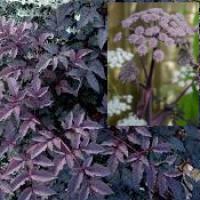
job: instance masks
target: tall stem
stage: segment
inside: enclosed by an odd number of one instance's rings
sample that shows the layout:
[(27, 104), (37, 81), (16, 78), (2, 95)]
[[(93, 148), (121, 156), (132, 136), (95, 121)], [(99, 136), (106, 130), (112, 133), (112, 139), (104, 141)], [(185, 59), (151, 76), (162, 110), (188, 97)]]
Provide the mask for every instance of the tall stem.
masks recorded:
[(153, 76), (155, 65), (153, 58), (152, 60), (150, 70), (147, 81), (146, 85), (147, 91), (148, 92), (150, 93), (149, 99), (148, 99), (146, 112), (145, 116), (146, 114), (146, 119), (149, 125), (151, 125), (152, 117), (152, 95), (153, 97), (152, 82)]
[(146, 84), (147, 88), (153, 87), (152, 86), (152, 81), (154, 69), (155, 65), (154, 60), (152, 60), (149, 74), (148, 76), (147, 85)]

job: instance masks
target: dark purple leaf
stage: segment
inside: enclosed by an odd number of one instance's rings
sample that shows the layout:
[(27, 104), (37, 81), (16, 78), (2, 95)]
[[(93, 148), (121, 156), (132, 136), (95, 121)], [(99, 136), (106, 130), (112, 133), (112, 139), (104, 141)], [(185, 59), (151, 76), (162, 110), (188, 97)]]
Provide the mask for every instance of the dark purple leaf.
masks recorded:
[(89, 176), (94, 177), (102, 177), (109, 176), (110, 174), (110, 170), (106, 167), (103, 166), (99, 164), (94, 163), (96, 164), (92, 165), (94, 166), (88, 167), (85, 169), (85, 173)]
[(12, 159), (9, 164), (6, 170), (5, 174), (8, 175), (12, 174), (14, 172), (19, 170), (23, 165), (23, 161), (17, 161), (19, 160)]
[(186, 199), (185, 191), (181, 183), (181, 182), (176, 181), (175, 179), (169, 178), (167, 179), (168, 185), (168, 186), (172, 192), (175, 200), (181, 200)]
[(166, 198), (166, 194), (168, 191), (167, 181), (166, 177), (161, 174), (159, 174), (158, 177), (158, 187), (160, 196), (163, 196), (161, 197)]
[(5, 193), (9, 193), (7, 194), (12, 193), (12, 189), (10, 185), (4, 181), (1, 181), (0, 179), (0, 190), (4, 192)]
[(106, 79), (103, 65), (97, 60), (96, 60), (92, 62), (91, 61), (89, 68), (89, 70), (93, 71), (94, 73), (103, 79)]
[(32, 188), (28, 187), (30, 188), (26, 188), (21, 194), (20, 193), (19, 200), (30, 200), (32, 195)]
[(148, 129), (145, 127), (137, 127), (139, 128), (135, 128), (136, 132), (141, 135), (147, 137), (151, 137), (152, 136)]
[(7, 152), (9, 147), (7, 145), (3, 145), (3, 143), (0, 147), (0, 158)]
[(149, 190), (151, 191), (153, 188), (156, 180), (156, 176), (157, 172), (153, 164), (149, 164), (149, 165), (145, 167), (146, 177), (147, 185)]
[(107, 30), (105, 29), (99, 29), (98, 34), (97, 38), (98, 36), (98, 45), (100, 49), (103, 49), (105, 43), (107, 39)]
[(79, 199), (80, 200), (87, 200), (89, 196), (90, 192), (90, 191), (89, 187), (85, 184), (84, 183), (80, 190)]
[(13, 78), (8, 78), (7, 81), (10, 94), (14, 96), (18, 96), (17, 95), (19, 91), (19, 87), (17, 81)]
[(89, 86), (97, 92), (99, 92), (100, 89), (98, 81), (95, 76), (92, 72), (88, 72), (86, 77), (87, 79), (87, 83), (88, 81)]
[(37, 185), (39, 186), (34, 186), (34, 190), (33, 188), (35, 194), (40, 195), (38, 196), (46, 197), (51, 196), (55, 194), (55, 191), (54, 191), (48, 187), (41, 185)]
[(104, 152), (105, 150), (101, 145), (93, 143), (88, 144), (90, 145), (86, 145), (88, 146), (82, 149), (82, 150), (88, 154), (98, 154)]
[(50, 167), (54, 166), (54, 163), (46, 157), (45, 156), (41, 156), (39, 157), (38, 157), (35, 159), (33, 161), (34, 164), (44, 167)]
[(49, 56), (44, 55), (42, 56), (41, 56), (39, 61), (36, 67), (38, 70), (40, 72), (45, 69), (47, 68), (51, 61), (51, 58), (47, 57)]
[(89, 182), (91, 183), (91, 184), (90, 188), (95, 192), (103, 196), (113, 194), (113, 192), (111, 188), (106, 184), (100, 180), (93, 180)]
[(41, 182), (48, 182), (54, 180), (56, 177), (52, 174), (44, 170), (36, 170), (32, 171), (31, 177), (34, 181)]
[(133, 183), (133, 187), (135, 190), (139, 190), (141, 179), (142, 181), (144, 170), (144, 164), (139, 160), (134, 162), (133, 162), (131, 166), (132, 166), (132, 175)]
[(14, 111), (14, 108), (12, 107), (8, 107), (0, 109), (0, 121), (3, 121), (8, 119)]
[(183, 174), (179, 171), (173, 171), (171, 170), (164, 173), (164, 175), (168, 177), (173, 178), (181, 176)]
[(167, 153), (171, 151), (171, 149), (170, 144), (166, 143), (161, 143), (157, 145), (158, 146), (153, 147), (153, 151), (157, 153)]
[(47, 146), (47, 144), (45, 143), (40, 143), (36, 144), (29, 149), (28, 152), (29, 153), (30, 153), (32, 159), (33, 159), (38, 156), (43, 152), (46, 150)]
[(68, 189), (69, 193), (71, 194), (75, 193), (79, 190), (82, 183), (83, 182), (84, 174), (80, 172), (80, 173), (77, 174), (73, 176), (69, 182)]
[(25, 184), (25, 181), (29, 179), (28, 175), (29, 174), (25, 172), (23, 173), (22, 173), (13, 180), (11, 184), (12, 190), (15, 191), (20, 187)]

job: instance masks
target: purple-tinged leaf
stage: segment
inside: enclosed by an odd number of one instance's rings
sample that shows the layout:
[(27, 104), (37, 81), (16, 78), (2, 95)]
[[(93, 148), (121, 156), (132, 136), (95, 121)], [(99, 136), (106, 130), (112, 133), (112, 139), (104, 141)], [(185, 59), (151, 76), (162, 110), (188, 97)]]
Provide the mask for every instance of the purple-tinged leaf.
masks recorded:
[(91, 166), (91, 165), (93, 161), (93, 156), (89, 156), (89, 157), (85, 159), (83, 163), (83, 167), (87, 167)]
[(171, 170), (164, 173), (164, 175), (168, 177), (173, 178), (181, 176), (183, 174), (179, 171), (173, 171)]
[(79, 196), (79, 200), (87, 200), (89, 196), (90, 192), (90, 191), (89, 187), (85, 184), (83, 184), (80, 190)]
[(41, 56), (39, 61), (37, 65), (36, 66), (36, 67), (38, 70), (40, 72), (45, 69), (47, 68), (51, 61), (51, 57), (50, 59), (47, 55), (42, 55), (44, 56)]
[(0, 192), (0, 200), (5, 200), (5, 192), (4, 194), (1, 190)]
[(35, 142), (39, 143), (43, 143), (47, 142), (47, 138), (42, 136), (37, 136), (35, 137), (34, 137), (31, 139)]
[(128, 149), (126, 145), (122, 143), (121, 144), (120, 143), (118, 147), (121, 152), (127, 157), (128, 157)]
[(34, 185), (33, 191), (34, 189), (34, 193), (40, 196), (45, 197), (51, 196), (55, 194), (55, 191), (54, 191), (48, 187), (41, 185), (36, 185), (35, 187)]
[(12, 107), (7, 107), (0, 109), (0, 121), (3, 121), (8, 119), (14, 111), (14, 108)]
[(93, 51), (90, 49), (80, 49), (77, 53), (77, 55), (76, 55), (78, 59), (80, 59), (87, 55), (91, 53)]
[(8, 78), (7, 81), (10, 94), (14, 96), (18, 96), (17, 95), (19, 91), (19, 87), (17, 81), (13, 78)]
[(102, 64), (97, 60), (96, 60), (92, 62), (91, 61), (89, 68), (89, 70), (93, 71), (94, 73), (103, 79), (107, 78), (105, 76), (104, 68)]
[(169, 165), (171, 165), (169, 166), (173, 165), (177, 158), (177, 156), (175, 155), (170, 155), (172, 156), (168, 156), (164, 162), (165, 162)]
[(66, 163), (66, 161), (65, 157), (58, 157), (60, 158), (56, 158), (55, 161), (55, 166), (54, 173), (56, 177), (63, 168)]
[(85, 129), (94, 130), (98, 129), (103, 128), (100, 124), (94, 121), (92, 121), (88, 119), (88, 120), (83, 121), (82, 125), (81, 123), (81, 128)]
[(128, 133), (128, 137), (127, 135), (129, 141), (134, 144), (136, 144), (140, 145), (141, 143), (139, 136), (134, 133), (132, 134), (133, 133), (129, 134)]
[(119, 161), (116, 156), (111, 156), (108, 161), (108, 166), (112, 173), (113, 174), (117, 169), (119, 165)]
[(33, 161), (34, 164), (44, 167), (50, 167), (54, 166), (54, 163), (46, 157), (45, 156), (41, 156), (39, 157), (38, 157), (35, 159)]
[(36, 170), (32, 171), (31, 177), (34, 181), (41, 182), (48, 182), (54, 180), (56, 177), (52, 174), (44, 170)]
[(39, 43), (42, 47), (44, 43), (48, 38), (53, 39), (54, 35), (51, 33), (42, 33), (39, 37)]
[(136, 191), (139, 190), (141, 179), (142, 181), (144, 170), (144, 164), (139, 160), (135, 162), (131, 165), (132, 169), (132, 175), (133, 183), (133, 187)]
[(12, 174), (13, 172), (17, 171), (22, 167), (24, 163), (21, 161), (19, 161), (14, 159), (12, 160), (11, 160), (6, 170), (5, 174), (8, 175)]
[(58, 56), (59, 61), (62, 63), (66, 70), (68, 69), (68, 65), (69, 63), (67, 58), (61, 55), (62, 56)]
[(75, 193), (79, 190), (82, 183), (83, 182), (84, 174), (80, 172), (81, 173), (75, 174), (77, 175), (72, 176), (71, 180), (69, 181), (68, 188), (69, 193), (71, 194)]
[(122, 153), (120, 149), (117, 149), (115, 153), (115, 155), (120, 162), (124, 163), (125, 161), (123, 151)]
[(27, 133), (29, 129), (33, 130), (34, 132), (35, 130), (36, 123), (32, 120), (27, 120), (23, 122), (20, 127), (19, 134), (20, 132), (22, 139), (25, 135), (26, 136)]
[(153, 164), (149, 164), (149, 165), (145, 167), (146, 176), (146, 180), (149, 191), (151, 191), (153, 188), (156, 180), (156, 176), (157, 172)]
[(93, 143), (88, 144), (90, 145), (86, 145), (88, 146), (81, 149), (88, 154), (98, 154), (104, 152), (105, 150), (101, 145)]
[(99, 84), (98, 81), (95, 76), (92, 72), (88, 72), (86, 77), (87, 79), (87, 83), (88, 81), (89, 86), (97, 92), (101, 91), (100, 90)]
[(32, 188), (28, 187), (30, 188), (26, 188), (19, 196), (19, 200), (30, 200), (32, 195)]
[(20, 75), (21, 71), (17, 66), (16, 68), (10, 67), (5, 67), (7, 68), (3, 68), (0, 72), (0, 78), (6, 79), (11, 76), (14, 75), (16, 76), (14, 77), (18, 77)]
[(32, 159), (36, 158), (38, 156), (43, 152), (46, 150), (47, 146), (47, 144), (45, 143), (40, 143), (36, 144), (29, 149), (28, 150), (27, 152), (30, 154)]
[(91, 185), (90, 186), (91, 190), (98, 194), (103, 195), (101, 196), (109, 195), (113, 194), (113, 192), (111, 188), (106, 184), (102, 181), (100, 180), (91, 180), (90, 183)]
[(5, 193), (9, 193), (7, 194), (12, 193), (12, 189), (10, 185), (4, 181), (1, 181), (0, 179), (0, 190), (4, 192)]
[(137, 161), (139, 158), (140, 160), (141, 154), (138, 153), (134, 153), (132, 154), (128, 157), (127, 162), (129, 163)]
[(166, 177), (161, 174), (159, 174), (158, 177), (158, 188), (160, 196), (163, 196), (161, 197), (166, 198), (166, 194), (168, 191), (167, 181)]
[(152, 137), (152, 136), (149, 130), (145, 127), (137, 127), (136, 129), (135, 127), (136, 132), (141, 135), (147, 137)]
[(112, 140), (106, 140), (108, 141), (103, 141), (103, 143), (101, 145), (110, 147), (115, 146), (115, 142)]
[(103, 166), (99, 164), (94, 163), (96, 164), (92, 165), (94, 166), (88, 167), (85, 169), (85, 173), (89, 176), (94, 177), (102, 177), (109, 176), (111, 172), (110, 172), (109, 168)]
[(161, 143), (157, 145), (158, 146), (153, 147), (153, 151), (157, 153), (167, 153), (171, 151), (171, 149), (170, 144), (166, 143)]
[(103, 49), (105, 43), (107, 39), (107, 30), (105, 29), (99, 29), (98, 34), (97, 38), (98, 36), (98, 45), (100, 49)]
[(15, 191), (20, 187), (25, 184), (25, 181), (29, 179), (28, 173), (24, 172), (22, 173), (13, 180), (11, 184), (12, 190)]
[(53, 140), (53, 144), (54, 144), (56, 148), (61, 149), (61, 142), (60, 138), (54, 138)]
[(1, 144), (0, 149), (0, 158), (8, 151), (9, 147), (7, 145)]
[(154, 137), (152, 143), (152, 147), (157, 146), (159, 142), (159, 141), (158, 137)]
[(66, 162), (68, 166), (70, 169), (74, 167), (74, 157), (70, 154), (66, 154), (66, 159), (65, 157), (66, 161)]
[(179, 182), (172, 178), (168, 178), (167, 180), (168, 184), (168, 186), (172, 192), (174, 197), (175, 197), (175, 200), (181, 200), (186, 199), (185, 191), (183, 186), (182, 186), (181, 182)]

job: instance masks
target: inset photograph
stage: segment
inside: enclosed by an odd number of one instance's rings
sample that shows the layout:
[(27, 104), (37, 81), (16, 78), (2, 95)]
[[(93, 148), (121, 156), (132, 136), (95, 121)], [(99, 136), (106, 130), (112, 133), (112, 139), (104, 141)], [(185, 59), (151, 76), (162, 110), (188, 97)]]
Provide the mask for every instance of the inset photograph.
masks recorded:
[(122, 126), (149, 126), (168, 125), (166, 126), (177, 125), (181, 126), (190, 125), (195, 125), (198, 123), (199, 109), (199, 98), (197, 74), (199, 49), (198, 36), (199, 5), (196, 3), (110, 3), (108, 9), (109, 28), (108, 57), (108, 124)]

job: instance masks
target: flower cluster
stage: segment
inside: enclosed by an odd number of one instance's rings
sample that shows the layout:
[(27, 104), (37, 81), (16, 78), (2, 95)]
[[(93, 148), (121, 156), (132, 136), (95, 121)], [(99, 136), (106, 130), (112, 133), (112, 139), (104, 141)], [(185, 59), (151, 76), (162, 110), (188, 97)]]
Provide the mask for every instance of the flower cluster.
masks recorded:
[(108, 64), (110, 68), (121, 68), (126, 61), (130, 61), (133, 57), (134, 55), (130, 52), (126, 51), (121, 48), (117, 48), (116, 50), (109, 50), (107, 54), (107, 58)]
[(147, 123), (144, 119), (140, 119), (135, 115), (134, 115), (131, 113), (130, 112), (129, 116), (118, 121), (117, 124), (119, 126), (146, 126), (147, 124)]
[(34, 4), (38, 6), (38, 7), (45, 6), (49, 6), (55, 8), (60, 5), (66, 3), (70, 2), (72, 0), (41, 0), (43, 1), (39, 0), (6, 0), (6, 2), (20, 2), (22, 5), (27, 4)]
[(111, 117), (114, 115), (118, 115), (122, 113), (123, 112), (130, 110), (131, 108), (130, 103), (131, 105), (133, 97), (130, 95), (126, 95), (122, 96), (114, 96), (108, 103), (108, 116)]
[(164, 60), (164, 52), (159, 48), (159, 44), (162, 43), (167, 46), (179, 44), (179, 42), (189, 36), (193, 35), (195, 31), (188, 24), (185, 20), (183, 15), (179, 14), (170, 14), (166, 13), (163, 9), (159, 8), (154, 8), (135, 13), (130, 16), (126, 19), (122, 21), (122, 27), (130, 30), (131, 34), (127, 38), (130, 44), (134, 45), (137, 53), (141, 56), (145, 55), (153, 49), (153, 58), (156, 62), (160, 62)]

